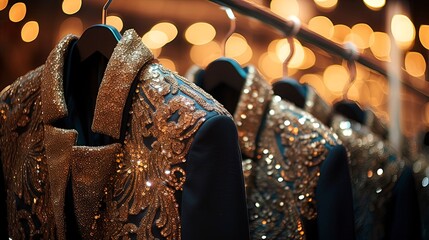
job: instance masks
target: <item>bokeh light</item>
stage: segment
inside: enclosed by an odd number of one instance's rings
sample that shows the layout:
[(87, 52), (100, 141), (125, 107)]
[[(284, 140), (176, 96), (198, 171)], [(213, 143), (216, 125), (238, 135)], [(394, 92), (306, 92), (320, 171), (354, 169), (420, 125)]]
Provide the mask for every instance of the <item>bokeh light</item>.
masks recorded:
[(185, 32), (185, 37), (188, 42), (194, 45), (203, 45), (208, 43), (213, 40), (216, 34), (216, 30), (215, 29), (211, 24), (204, 22), (197, 22), (188, 27)]
[(82, 4), (82, 0), (64, 0), (62, 4), (62, 9), (65, 14), (71, 15), (77, 13), (81, 8)]
[(34, 41), (37, 37), (39, 33), (39, 24), (35, 21), (30, 21), (26, 23), (25, 23), (21, 31), (21, 37), (24, 42), (30, 42)]
[(368, 8), (375, 11), (379, 10), (385, 6), (386, 1), (384, 0), (365, 0), (363, 1)]
[(26, 12), (27, 11), (25, 3), (19, 2), (18, 2), (13, 5), (12, 6), (9, 11), (9, 19), (13, 22), (19, 22), (23, 20), (25, 18)]
[(0, 0), (0, 11), (4, 10), (6, 8), (8, 4), (8, 0)]
[(415, 28), (412, 22), (407, 16), (401, 14), (397, 14), (392, 17), (391, 24), (391, 31), (394, 38), (399, 47), (403, 49), (407, 49), (411, 47), (414, 41), (416, 33)]
[(418, 77), (423, 76), (426, 70), (426, 62), (422, 54), (418, 52), (408, 52), (405, 57), (405, 63), (404, 61), (405, 66), (405, 70), (411, 75), (415, 77)]
[(111, 15), (106, 17), (106, 24), (112, 26), (118, 30), (119, 32), (122, 31), (123, 27), (123, 23), (122, 19), (118, 16)]

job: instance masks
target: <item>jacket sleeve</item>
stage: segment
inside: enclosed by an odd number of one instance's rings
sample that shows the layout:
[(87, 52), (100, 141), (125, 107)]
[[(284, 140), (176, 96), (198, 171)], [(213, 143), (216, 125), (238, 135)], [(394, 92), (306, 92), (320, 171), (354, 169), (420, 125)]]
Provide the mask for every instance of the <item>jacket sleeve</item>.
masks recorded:
[(316, 197), (318, 213), (317, 226), (318, 224), (318, 239), (342, 239), (354, 239), (354, 225), (353, 202), (350, 173), (349, 175), (348, 158), (345, 148), (341, 145), (339, 145), (330, 150), (329, 154), (323, 163), (320, 172), (321, 172), (316, 191)]
[(387, 224), (388, 237), (385, 239), (420, 239), (421, 237), (419, 206), (412, 169), (406, 165), (393, 190), (392, 197), (393, 201), (388, 213), (389, 217), (387, 217), (388, 221)]
[(240, 148), (239, 150), (237, 131), (234, 122), (229, 118), (225, 116), (216, 116), (207, 120), (198, 131), (195, 137), (187, 158), (186, 175), (186, 181), (183, 189), (181, 214), (182, 222), (182, 240), (197, 239), (249, 239), (249, 234), (246, 202)]

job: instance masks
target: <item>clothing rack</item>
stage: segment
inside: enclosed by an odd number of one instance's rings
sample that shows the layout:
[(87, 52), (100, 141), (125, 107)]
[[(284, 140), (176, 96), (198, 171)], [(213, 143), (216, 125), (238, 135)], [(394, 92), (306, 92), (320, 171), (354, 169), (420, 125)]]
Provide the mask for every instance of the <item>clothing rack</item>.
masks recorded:
[[(337, 55), (347, 60), (353, 60), (379, 73), (389, 79), (397, 77), (389, 74), (385, 67), (373, 60), (360, 54), (356, 55), (350, 50), (310, 30), (305, 26), (301, 26), (295, 37), (302, 41), (316, 46), (326, 51)], [(294, 28), (294, 23), (292, 21), (284, 19), (265, 8), (259, 6), (247, 0), (210, 0), (210, 1), (229, 8), (247, 16), (257, 19), (275, 28), (281, 32), (286, 36), (290, 36)], [(401, 81), (403, 86), (415, 94), (426, 99), (429, 99), (429, 92), (424, 92), (411, 86), (408, 82)]]

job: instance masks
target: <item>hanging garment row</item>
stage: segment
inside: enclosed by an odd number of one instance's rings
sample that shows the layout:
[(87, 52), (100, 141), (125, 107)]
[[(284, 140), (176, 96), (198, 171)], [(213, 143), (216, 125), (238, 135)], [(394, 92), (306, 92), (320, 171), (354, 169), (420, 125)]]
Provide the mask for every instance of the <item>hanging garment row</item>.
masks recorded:
[[(309, 86), (303, 86), (304, 109), (299, 109), (288, 96), (278, 96), (253, 65), (243, 68), (231, 59), (218, 59), (193, 75), (189, 81), (159, 64), (134, 31), (129, 29), (121, 36), (107, 25), (97, 25), (86, 30), (81, 38), (69, 35), (59, 42), (49, 55), (44, 65), (19, 78), (0, 93), (0, 147), (4, 188), (2, 211), (7, 218), (0, 228), (4, 235), (13, 239), (102, 239), (106, 238), (161, 239), (379, 239), (387, 238), (413, 239), (419, 232), (418, 212), (412, 176), (405, 164), (372, 126), (378, 126), (374, 116), (363, 110), (361, 121), (340, 113), (340, 109), (319, 112), (320, 106), (331, 109)], [(112, 40), (105, 44), (98, 42), (100, 37)]]

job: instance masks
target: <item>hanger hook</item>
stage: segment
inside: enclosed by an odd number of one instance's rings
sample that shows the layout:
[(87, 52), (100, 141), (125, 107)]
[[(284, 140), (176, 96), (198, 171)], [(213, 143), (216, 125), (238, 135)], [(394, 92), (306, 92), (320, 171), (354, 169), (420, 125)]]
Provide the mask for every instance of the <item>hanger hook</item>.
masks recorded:
[(350, 88), (354, 82), (356, 78), (357, 72), (356, 65), (356, 61), (359, 57), (359, 53), (357, 48), (355, 44), (351, 42), (346, 42), (344, 45), (345, 50), (349, 53), (349, 57), (345, 60), (347, 60), (347, 65), (349, 72), (349, 79), (348, 83), (344, 86), (343, 93), (343, 99), (347, 99), (347, 94)]
[(102, 24), (106, 25), (107, 12), (107, 8), (108, 9), (110, 5), (113, 0), (107, 0), (107, 1), (103, 7), (102, 12)]
[(283, 74), (284, 76), (288, 76), (288, 66), (295, 52), (295, 47), (294, 38), (298, 33), (300, 30), (301, 26), (301, 22), (299, 18), (295, 16), (290, 16), (288, 19), (292, 25), (292, 29), (290, 33), (288, 34), (287, 39), (290, 48), (290, 52), (289, 54), (283, 63)]
[(227, 15), (230, 20), (230, 28), (224, 39), (222, 43), (222, 49), (223, 47), (222, 53), (223, 51), (223, 56), (226, 56), (226, 43), (230, 36), (235, 32), (236, 26), (236, 18), (233, 12), (230, 8), (226, 7), (221, 7), (222, 10), (226, 10), (225, 11)]

